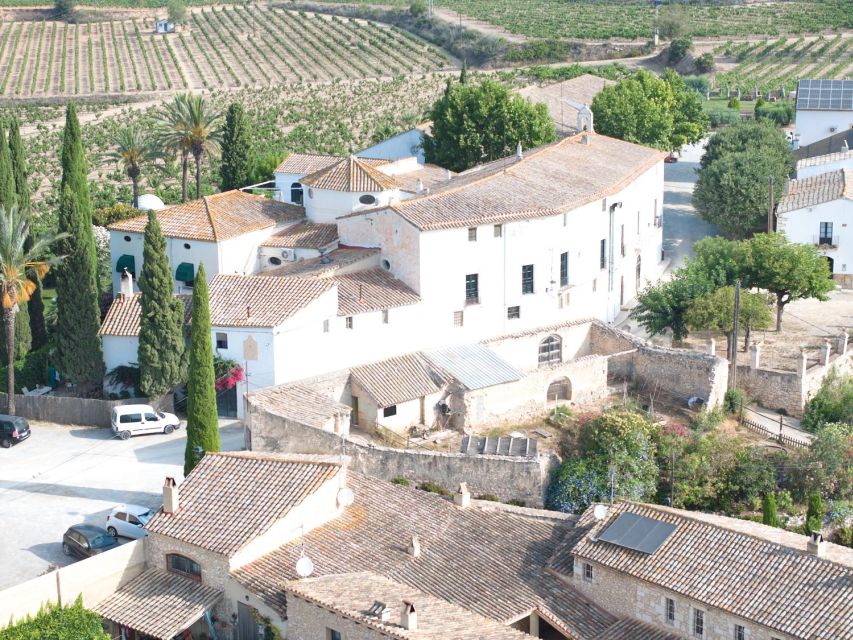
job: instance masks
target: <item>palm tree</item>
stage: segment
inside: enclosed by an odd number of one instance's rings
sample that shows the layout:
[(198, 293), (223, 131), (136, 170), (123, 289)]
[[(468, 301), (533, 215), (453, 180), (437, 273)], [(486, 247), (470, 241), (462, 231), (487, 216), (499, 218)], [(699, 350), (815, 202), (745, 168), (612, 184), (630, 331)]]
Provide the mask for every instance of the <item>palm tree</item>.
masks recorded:
[(68, 234), (46, 234), (32, 238), (30, 243), (30, 221), (28, 216), (15, 205), (7, 209), (0, 204), (0, 300), (2, 300), (3, 316), (7, 348), (7, 412), (11, 415), (15, 414), (14, 371), (15, 317), (20, 304), (28, 301), (37, 287), (36, 280), (41, 280), (51, 267), (60, 261), (61, 257), (43, 258), (49, 246)]
[(159, 117), (156, 138), (157, 144), (164, 153), (168, 152), (180, 156), (182, 172), (182, 202), (186, 202), (188, 187), (188, 161), (191, 148), (190, 134), (187, 125), (187, 111), (186, 104), (191, 94), (177, 94), (172, 102), (165, 104)]
[(222, 132), (221, 120), (222, 114), (213, 110), (205, 101), (202, 95), (191, 95), (186, 98), (185, 106), (186, 110), (186, 126), (189, 132), (190, 150), (194, 158), (196, 174), (196, 198), (200, 198), (201, 174), (201, 157), (206, 154), (213, 155), (219, 151)]
[(114, 149), (104, 154), (105, 159), (110, 159), (124, 166), (127, 176), (131, 179), (133, 187), (133, 200), (132, 204), (134, 208), (138, 208), (139, 186), (139, 179), (142, 164), (152, 161), (157, 157), (154, 147), (142, 128), (137, 125), (130, 125), (116, 131), (111, 140)]

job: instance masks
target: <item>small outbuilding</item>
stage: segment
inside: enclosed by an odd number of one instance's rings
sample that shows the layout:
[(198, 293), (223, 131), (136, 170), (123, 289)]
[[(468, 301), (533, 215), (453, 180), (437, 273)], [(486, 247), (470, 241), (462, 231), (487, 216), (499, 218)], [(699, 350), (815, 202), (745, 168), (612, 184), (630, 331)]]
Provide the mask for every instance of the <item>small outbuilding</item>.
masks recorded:
[(171, 33), (175, 32), (175, 24), (167, 19), (161, 19), (156, 22), (156, 34), (164, 34)]

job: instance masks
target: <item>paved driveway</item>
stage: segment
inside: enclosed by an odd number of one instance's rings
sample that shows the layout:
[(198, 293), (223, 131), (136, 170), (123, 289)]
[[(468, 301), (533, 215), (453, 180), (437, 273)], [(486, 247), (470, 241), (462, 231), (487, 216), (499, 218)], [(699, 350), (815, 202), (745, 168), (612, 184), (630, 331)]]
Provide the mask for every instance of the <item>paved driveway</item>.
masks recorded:
[[(104, 527), (107, 513), (117, 504), (125, 502), (156, 508), (161, 505), (162, 485), (166, 475), (181, 479), (186, 436), (183, 428), (170, 435), (159, 434), (134, 437), (126, 441), (115, 439), (109, 429), (57, 425), (33, 422), (31, 438), (9, 449), (0, 449), (0, 529), (3, 533), (3, 543), (0, 547), (0, 589), (40, 575), (52, 564), (64, 565), (73, 561), (61, 552), (61, 537), (69, 525), (86, 521)], [(240, 450), (243, 445), (243, 428), (239, 423), (220, 427), (222, 450)]]

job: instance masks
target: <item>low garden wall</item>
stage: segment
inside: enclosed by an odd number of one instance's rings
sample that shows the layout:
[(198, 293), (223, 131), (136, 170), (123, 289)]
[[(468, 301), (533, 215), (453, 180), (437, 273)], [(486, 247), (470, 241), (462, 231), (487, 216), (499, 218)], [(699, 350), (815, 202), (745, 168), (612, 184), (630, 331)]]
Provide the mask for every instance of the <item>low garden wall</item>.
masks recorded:
[[(111, 422), (111, 412), (114, 407), (132, 404), (150, 404), (149, 400), (145, 398), (137, 398), (117, 400), (104, 400), (47, 395), (41, 396), (33, 396), (16, 394), (15, 398), (16, 406), (16, 415), (34, 420), (59, 423), (103, 427), (109, 427)], [(7, 397), (6, 393), (0, 393), (0, 411), (5, 411), (7, 404)]]

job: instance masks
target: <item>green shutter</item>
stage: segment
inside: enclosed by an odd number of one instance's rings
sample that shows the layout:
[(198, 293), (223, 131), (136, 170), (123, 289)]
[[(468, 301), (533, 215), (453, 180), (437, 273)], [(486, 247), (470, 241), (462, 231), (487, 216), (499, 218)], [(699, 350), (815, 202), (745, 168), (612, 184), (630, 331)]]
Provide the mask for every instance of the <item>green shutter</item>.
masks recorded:
[(176, 280), (183, 282), (187, 284), (192, 284), (194, 281), (194, 264), (183, 262), (178, 265), (175, 276)]
[(125, 254), (120, 257), (117, 262), (116, 267), (116, 272), (122, 273), (125, 268), (127, 269), (129, 273), (134, 274), (136, 273), (135, 264), (135, 257), (131, 255), (127, 255)]

